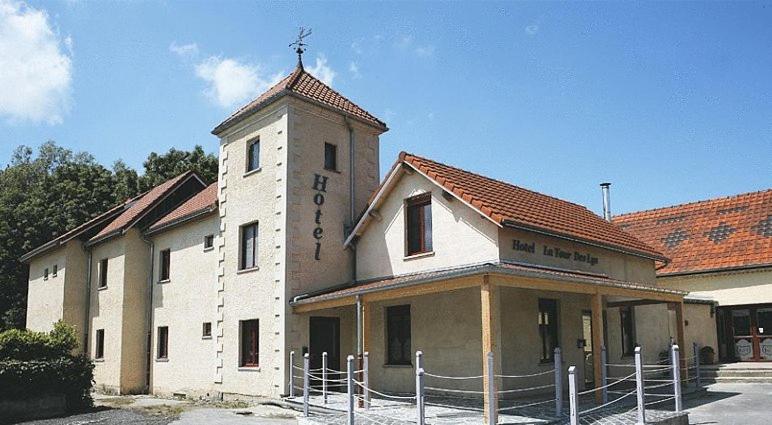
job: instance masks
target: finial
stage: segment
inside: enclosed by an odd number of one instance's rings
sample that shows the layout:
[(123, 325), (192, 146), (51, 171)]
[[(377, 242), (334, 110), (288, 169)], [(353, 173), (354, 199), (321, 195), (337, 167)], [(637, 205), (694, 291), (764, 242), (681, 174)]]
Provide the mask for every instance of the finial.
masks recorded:
[(304, 52), (307, 45), (304, 41), (305, 37), (311, 35), (311, 28), (307, 29), (304, 27), (300, 27), (299, 33), (296, 41), (290, 44), (289, 47), (295, 47), (295, 51), (298, 56), (298, 64), (297, 66), (301, 69), (303, 69), (302, 56)]

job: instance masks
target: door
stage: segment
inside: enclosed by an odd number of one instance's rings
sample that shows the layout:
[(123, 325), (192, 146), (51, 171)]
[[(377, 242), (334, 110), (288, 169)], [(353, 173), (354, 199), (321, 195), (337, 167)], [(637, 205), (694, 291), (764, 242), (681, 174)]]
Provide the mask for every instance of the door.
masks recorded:
[(772, 307), (768, 305), (762, 305), (753, 307), (732, 309), (730, 314), (735, 358), (741, 361), (772, 361)]
[(756, 330), (758, 349), (758, 358), (762, 361), (772, 361), (772, 307), (764, 307), (756, 309)]
[(741, 361), (751, 361), (755, 359), (754, 347), (755, 337), (754, 327), (751, 322), (751, 309), (743, 308), (745, 309), (735, 309), (731, 310), (731, 320), (733, 335), (734, 353), (736, 358)]
[[(340, 319), (336, 317), (310, 317), (310, 324), (309, 365), (310, 369), (320, 369), (322, 366), (322, 353), (326, 352), (328, 361), (327, 368), (335, 370), (342, 371), (340, 360)], [(321, 381), (316, 379), (310, 379), (310, 386), (321, 388)], [(343, 377), (338, 374), (328, 371), (328, 379), (340, 379)], [(333, 389), (339, 388), (328, 383), (328, 388)], [(321, 375), (321, 372), (311, 373), (317, 375)]]

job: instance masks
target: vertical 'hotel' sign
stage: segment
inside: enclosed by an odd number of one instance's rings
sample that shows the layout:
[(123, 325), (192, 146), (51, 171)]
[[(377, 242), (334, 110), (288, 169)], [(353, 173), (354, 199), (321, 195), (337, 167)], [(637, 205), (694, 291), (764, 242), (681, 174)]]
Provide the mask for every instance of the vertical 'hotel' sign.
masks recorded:
[(314, 179), (313, 188), (316, 192), (313, 197), (313, 201), (317, 208), (315, 212), (315, 217), (314, 221), (316, 226), (313, 231), (313, 236), (316, 241), (315, 244), (315, 252), (314, 257), (316, 261), (320, 260), (321, 244), (321, 240), (323, 237), (323, 229), (321, 226), (321, 220), (322, 214), (321, 207), (325, 201), (326, 185), (328, 180), (328, 176), (323, 176), (319, 174), (315, 174)]

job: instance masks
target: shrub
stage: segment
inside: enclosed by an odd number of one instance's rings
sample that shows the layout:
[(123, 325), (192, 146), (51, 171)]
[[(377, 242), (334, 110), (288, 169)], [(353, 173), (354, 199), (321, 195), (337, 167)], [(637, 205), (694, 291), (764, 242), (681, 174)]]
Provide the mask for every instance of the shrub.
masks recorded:
[(0, 333), (0, 399), (10, 400), (50, 394), (65, 394), (68, 409), (73, 410), (89, 407), (93, 404), (90, 393), (93, 382), (93, 364), (85, 355), (76, 355), (72, 353), (77, 346), (76, 334), (73, 328), (59, 321), (50, 333), (14, 329)]

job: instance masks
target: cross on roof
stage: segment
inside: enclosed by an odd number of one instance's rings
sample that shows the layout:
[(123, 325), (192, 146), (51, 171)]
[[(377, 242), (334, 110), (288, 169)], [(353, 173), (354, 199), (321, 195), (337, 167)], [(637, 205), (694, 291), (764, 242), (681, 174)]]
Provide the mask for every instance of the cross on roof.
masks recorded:
[(311, 28), (300, 27), (298, 36), (296, 41), (290, 44), (289, 47), (295, 47), (295, 51), (298, 56), (298, 67), (302, 69), (303, 68), (302, 59), (302, 55), (304, 52), (307, 45), (304, 40), (307, 36), (311, 35)]

